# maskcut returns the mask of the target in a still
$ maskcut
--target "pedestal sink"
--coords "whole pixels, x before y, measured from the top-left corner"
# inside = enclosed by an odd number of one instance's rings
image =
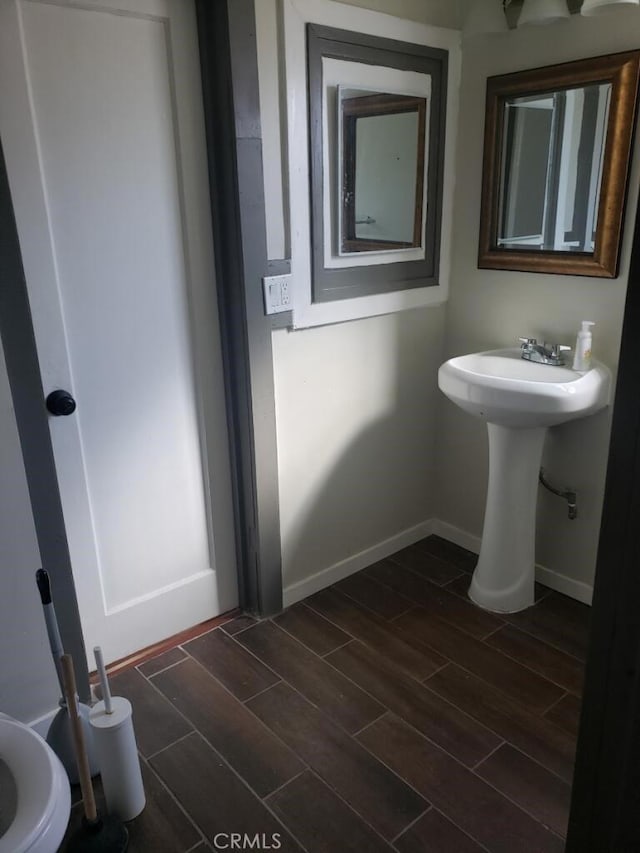
[[[549,427],[592,414],[609,405],[611,378],[608,368],[597,362],[584,374],[565,367],[522,360],[520,348],[513,348],[468,354],[450,359],[440,367],[438,376],[439,388],[450,400],[467,412],[487,422],[489,441],[489,480],[480,555],[469,590],[469,597],[482,608],[497,612],[514,612],[534,604],[535,524],[538,477],[546,431]]]

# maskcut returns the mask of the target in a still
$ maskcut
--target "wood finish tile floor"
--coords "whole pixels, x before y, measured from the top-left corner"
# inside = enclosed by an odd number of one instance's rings
[[[129,825],[131,853],[204,853],[230,841],[217,833],[260,835],[263,847],[280,850],[313,853],[419,853],[546,853],[564,848],[590,608],[539,586],[536,606],[524,612],[500,617],[476,608],[465,596],[476,557],[434,535],[292,607],[273,619],[258,621],[244,615],[111,679],[113,692],[131,700],[147,795],[146,811]],[[80,806],[75,805],[71,828],[80,820]]]

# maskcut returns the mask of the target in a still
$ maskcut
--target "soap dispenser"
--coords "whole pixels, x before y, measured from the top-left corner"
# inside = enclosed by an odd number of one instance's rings
[[[592,321],[582,321],[582,326],[577,335],[573,365],[573,370],[584,372],[591,369],[592,333],[590,328],[596,324]]]

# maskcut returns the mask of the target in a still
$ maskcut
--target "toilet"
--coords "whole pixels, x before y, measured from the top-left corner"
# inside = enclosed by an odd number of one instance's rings
[[[0,713],[0,758],[7,767],[17,794],[15,812],[5,833],[0,836],[0,853],[56,853],[63,838],[70,817],[70,788],[68,778],[59,759],[43,739],[31,728]]]

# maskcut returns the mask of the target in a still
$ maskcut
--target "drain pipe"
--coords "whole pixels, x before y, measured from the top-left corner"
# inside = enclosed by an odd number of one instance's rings
[[[577,518],[577,495],[575,491],[567,488],[563,490],[558,489],[552,486],[545,478],[544,474],[544,470],[541,466],[539,473],[539,483],[550,492],[566,500],[568,508],[568,517],[571,521]]]

